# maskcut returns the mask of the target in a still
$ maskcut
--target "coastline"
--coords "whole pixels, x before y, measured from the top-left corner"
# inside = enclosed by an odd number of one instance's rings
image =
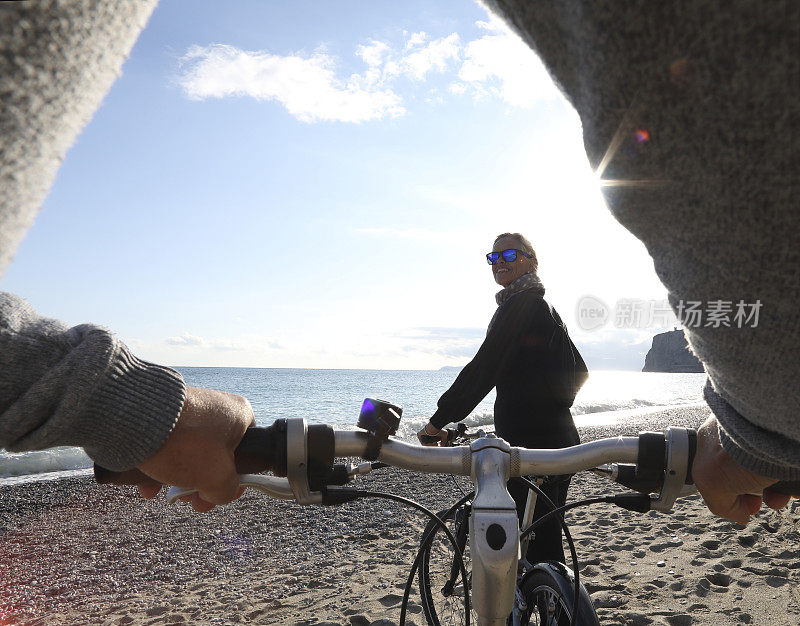
[[[397,623],[404,584],[424,522],[415,512],[384,500],[359,501],[338,507],[304,507],[248,492],[235,503],[200,516],[185,505],[166,507],[163,497],[143,502],[132,488],[99,487],[86,477],[8,486],[0,490],[0,624],[232,624],[346,624]],[[795,503],[781,513],[763,509],[746,528],[710,515],[697,495],[679,500],[672,514],[629,512],[606,505],[577,509],[567,515],[581,565],[581,574],[604,624],[796,624],[800,622],[800,591],[794,590],[800,575],[800,507]],[[359,486],[408,496],[437,511],[454,500],[458,488],[452,479],[385,469],[358,479]],[[703,420],[708,409],[684,407],[632,417],[611,426],[587,426],[580,428],[583,440],[679,425],[696,426]],[[619,488],[590,474],[574,477],[570,500]],[[411,604],[408,623],[425,623],[418,604]]]

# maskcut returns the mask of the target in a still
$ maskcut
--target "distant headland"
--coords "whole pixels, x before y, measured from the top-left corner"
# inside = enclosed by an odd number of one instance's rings
[[[643,372],[701,373],[705,371],[699,360],[689,349],[683,330],[674,330],[653,336],[652,346],[646,356]]]

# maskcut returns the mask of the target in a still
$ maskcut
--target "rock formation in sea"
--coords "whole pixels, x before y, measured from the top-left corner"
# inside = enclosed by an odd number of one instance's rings
[[[646,356],[642,372],[702,373],[704,369],[701,363],[694,354],[690,351],[682,330],[674,330],[653,336],[652,346]]]

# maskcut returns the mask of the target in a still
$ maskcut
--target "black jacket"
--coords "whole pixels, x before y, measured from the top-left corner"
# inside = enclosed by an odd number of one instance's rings
[[[448,423],[463,420],[493,388],[497,388],[494,415],[495,428],[498,435],[513,445],[542,448],[562,447],[578,443],[579,439],[569,408],[555,399],[547,380],[547,368],[553,364],[547,345],[557,327],[549,308],[538,291],[528,290],[517,293],[508,299],[499,307],[483,343],[475,356],[439,400],[437,411],[429,421],[440,429]]]

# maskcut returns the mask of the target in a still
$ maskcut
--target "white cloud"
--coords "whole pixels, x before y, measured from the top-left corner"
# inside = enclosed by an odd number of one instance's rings
[[[327,121],[357,122],[405,114],[399,96],[389,89],[371,89],[372,79],[353,74],[345,83],[336,78],[332,56],[319,52],[309,57],[297,55],[282,56],[260,51],[252,52],[240,50],[231,46],[216,44],[206,47],[192,46],[181,60],[178,82],[188,97],[197,100],[235,96],[249,96],[261,100],[276,101],[282,104],[290,114],[304,122]],[[372,51],[365,54],[372,60],[377,51],[374,45]]]
[[[414,47],[422,45],[427,39],[427,33],[423,31],[411,34],[407,41],[405,46],[405,50],[409,50]]]
[[[184,347],[203,347],[207,344],[203,338],[186,333],[184,333],[180,336],[169,337],[164,341],[170,345]]]
[[[493,16],[476,24],[487,34],[463,44],[458,32],[433,40],[426,32],[404,33],[405,41],[400,50],[388,42],[372,39],[356,47],[355,54],[364,64],[364,71],[344,77],[336,75],[336,58],[322,50],[310,55],[299,53],[278,55],[263,51],[246,51],[227,45],[191,46],[181,59],[177,82],[189,98],[197,100],[241,96],[281,103],[291,115],[304,122],[330,121],[355,122],[402,116],[406,111],[403,100],[394,89],[397,81],[402,78],[410,79],[417,89],[431,80],[432,75],[442,75],[446,83],[431,85],[429,92],[421,97],[421,102],[440,103],[445,91],[455,97],[469,93],[474,98],[495,97],[514,107],[529,107],[537,102],[560,98],[559,93],[536,54],[498,18]]]
[[[458,73],[458,77],[473,88],[473,94],[477,96],[494,95],[501,98],[511,106],[526,108],[539,101],[555,99],[561,97],[539,57],[514,33],[499,18],[493,17],[487,22],[478,22],[478,26],[489,33],[468,43],[464,49],[464,61]]]
[[[463,83],[457,82],[453,82],[448,86],[448,90],[452,93],[458,95],[462,95],[467,91],[467,86]]]
[[[357,48],[356,53],[368,66],[373,67],[380,66],[384,61],[385,55],[390,51],[390,47],[384,42],[373,40],[368,44],[361,45]]]
[[[272,349],[283,349],[283,346],[277,341],[268,337],[254,336],[250,336],[237,340],[222,338],[207,339],[184,332],[182,335],[169,337],[163,341],[168,345],[180,348],[193,348],[216,351],[246,351],[258,347]]]
[[[461,49],[459,34],[454,33],[446,37],[434,40],[424,45],[425,39],[425,33],[418,33],[411,36],[405,50],[415,49],[402,57],[397,66],[400,72],[416,80],[424,80],[429,72],[443,73],[447,70],[449,62],[458,60]],[[412,40],[416,43],[411,45]]]
[[[401,353],[416,353],[420,355],[433,355],[446,359],[450,362],[454,360],[462,364],[474,356],[484,339],[487,330],[480,328],[420,327],[405,330],[397,333],[398,347]]]

